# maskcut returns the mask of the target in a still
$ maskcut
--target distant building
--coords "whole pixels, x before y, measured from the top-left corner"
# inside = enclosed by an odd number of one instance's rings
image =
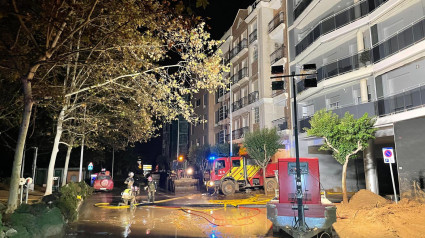
[[[188,152],[189,146],[189,123],[185,119],[180,116],[179,119],[163,125],[162,134],[162,155],[166,157],[170,161],[177,159],[178,155],[182,155],[186,157]]]
[[[202,90],[193,96],[191,100],[191,104],[193,105],[195,114],[199,119],[200,121],[204,121],[206,122],[192,123],[189,126],[189,139],[190,141],[189,148],[192,146],[197,146],[206,145],[210,144],[209,132],[208,128],[210,123],[208,119],[210,114],[208,106],[209,102],[210,93],[206,90]]]

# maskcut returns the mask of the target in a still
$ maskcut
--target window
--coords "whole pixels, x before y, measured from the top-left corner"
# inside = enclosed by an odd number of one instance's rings
[[[217,170],[225,168],[225,161],[223,160],[217,160],[215,164],[215,167]]]
[[[206,108],[207,106],[208,98],[208,94],[204,94],[203,99],[203,107]]]
[[[334,109],[339,108],[340,104],[340,96],[338,95],[333,97],[332,97],[329,99],[327,99],[328,109]]]
[[[201,99],[197,99],[196,102],[195,106],[198,107],[201,105]]]
[[[258,58],[258,50],[257,46],[254,46],[253,49],[252,57],[252,61],[256,61]]]
[[[240,167],[241,165],[240,160],[232,160],[232,167]]]
[[[312,103],[311,105],[307,105],[302,107],[302,117],[305,118],[312,116],[314,113],[314,106]]]
[[[259,109],[257,106],[254,110],[254,121],[255,123],[259,123],[260,122]]]

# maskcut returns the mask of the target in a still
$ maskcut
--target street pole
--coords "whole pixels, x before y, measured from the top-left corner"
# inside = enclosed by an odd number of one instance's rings
[[[23,155],[22,159],[22,163],[20,164],[22,164],[21,169],[21,176],[19,177],[23,178],[24,176],[25,161],[26,150],[25,148],[27,147],[24,147]]]
[[[297,194],[296,192],[297,199],[298,221],[298,229],[302,231],[305,231],[304,209],[303,202],[303,195],[302,190],[301,175],[300,162],[299,155],[298,134],[298,129],[297,112],[296,91],[295,78],[295,74],[292,74],[293,96],[294,102],[293,106],[294,110],[294,137],[295,141],[296,163],[296,182]]]
[[[232,127],[233,122],[232,119],[232,97],[233,99],[232,90],[232,83],[230,83],[230,92],[229,90],[230,100],[229,110],[230,116],[229,118],[230,122],[230,129],[229,133],[230,141],[230,154],[229,152],[230,159],[233,155],[233,149],[232,142],[233,144]]]
[[[113,147],[112,156],[112,176],[111,176],[113,180],[114,174],[114,149]]]
[[[34,156],[32,168],[33,174],[32,172],[33,176],[32,174],[33,182],[33,187],[32,187],[34,191],[35,178],[36,170],[37,157],[38,153],[38,147],[33,147],[34,149]]]
[[[392,167],[392,163],[389,163],[390,170],[391,174],[393,189],[394,193],[394,198],[397,205],[398,201],[396,190],[394,179],[393,171]]]
[[[80,161],[79,176],[79,182],[83,181],[82,180],[82,170],[83,162],[84,146],[85,134],[85,130],[83,130],[82,142],[81,147]],[[86,107],[84,107],[84,123],[85,123]]]
[[[293,107],[293,111],[294,117],[293,124],[294,132],[296,163],[296,190],[297,206],[296,206],[298,213],[298,225],[297,229],[300,231],[305,232],[306,230],[305,218],[303,202],[303,197],[302,186],[300,162],[299,153],[298,129],[297,108],[296,93],[297,95],[295,80],[295,76],[305,76],[316,75],[316,73],[312,74],[295,74],[294,72],[290,75],[286,75],[274,76],[270,77],[271,79],[276,78],[281,78],[292,77],[292,82],[293,102],[294,100]]]
[[[179,121],[179,117],[178,115],[177,122],[177,151],[176,149],[177,156],[177,160],[178,162],[179,154],[179,123],[180,125]]]

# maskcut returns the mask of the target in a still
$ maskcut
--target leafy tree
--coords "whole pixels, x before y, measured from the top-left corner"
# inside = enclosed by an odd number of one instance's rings
[[[118,1],[61,1],[47,0],[25,1],[13,0],[3,4],[0,20],[1,32],[0,51],[3,56],[0,60],[0,75],[12,82],[20,82],[23,90],[23,113],[15,152],[7,212],[13,212],[17,205],[18,182],[22,156],[33,106],[41,98],[52,98],[57,108],[57,126],[49,167],[46,194],[51,192],[51,179],[62,132],[66,127],[65,122],[76,120],[75,126],[81,125],[81,110],[73,117],[66,117],[84,105],[90,106],[88,113],[102,112],[93,103],[98,99],[97,104],[107,104],[113,100],[119,99],[123,102],[133,101],[138,107],[139,121],[130,125],[148,126],[150,121],[157,119],[170,120],[181,114],[187,121],[192,121],[193,108],[183,99],[184,95],[195,93],[201,89],[212,91],[226,83],[221,73],[229,70],[222,63],[220,52],[214,50],[219,42],[209,41],[209,34],[203,31],[203,24],[196,27],[192,26],[192,22],[179,16],[175,16],[166,1],[147,0],[134,2],[130,0]],[[111,123],[99,114],[88,115],[87,121]],[[177,55],[181,60],[174,64],[161,66],[172,55]],[[141,137],[132,135],[131,139],[143,139],[149,137],[150,130]],[[94,124],[94,128],[100,128],[101,124]],[[121,115],[128,115],[124,110]]]
[[[211,147],[211,154],[216,156],[217,157],[226,157],[230,156],[230,147],[228,143],[225,143],[221,144],[217,144]],[[232,156],[237,156],[239,152],[239,145],[237,144],[233,144],[232,147]]]
[[[310,129],[306,128],[307,134],[311,136],[322,137],[325,143],[321,146],[320,150],[331,150],[333,156],[339,163],[343,165],[342,178],[343,202],[348,203],[346,184],[346,178],[347,166],[350,158],[354,157],[358,152],[362,151],[368,147],[368,141],[375,138],[374,134],[376,130],[373,126],[375,122],[375,118],[370,118],[366,112],[362,117],[355,119],[352,114],[346,112],[343,118],[339,118],[338,115],[331,111],[327,111],[323,109],[315,113],[310,121],[311,127]]]
[[[188,157],[189,163],[194,164],[203,172],[207,169],[208,163],[208,159],[210,155],[210,145],[203,145],[199,146],[191,146],[189,150]]]
[[[265,185],[264,187],[266,196],[268,191],[266,184],[266,168],[270,161],[272,156],[275,154],[280,146],[280,138],[275,128],[271,129],[265,128],[260,130],[255,130],[246,134],[243,144],[247,151],[249,156],[254,159],[258,166],[262,167],[263,173],[263,180]]]

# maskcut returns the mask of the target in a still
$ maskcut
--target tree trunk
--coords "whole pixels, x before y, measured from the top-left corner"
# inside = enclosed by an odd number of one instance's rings
[[[35,66],[31,68],[30,72],[27,77],[22,78],[22,84],[24,96],[24,109],[18,137],[15,151],[11,177],[10,188],[7,208],[6,213],[10,214],[14,212],[18,205],[18,198],[19,182],[22,162],[22,158],[27,134],[31,116],[32,108],[34,103],[32,97],[32,91],[31,80],[33,79],[35,71],[37,70],[38,66]]]
[[[67,106],[63,106],[63,107],[59,115],[57,123],[57,128],[55,137],[52,151],[49,165],[48,170],[47,177],[46,190],[44,196],[46,196],[52,194],[53,179],[55,163],[56,161],[57,154],[59,150],[59,144],[61,136],[63,131],[63,127],[62,127],[65,115],[65,111],[67,110]]]
[[[343,198],[343,202],[344,204],[348,204],[347,188],[346,185],[346,176],[348,161],[349,161],[347,158],[343,166],[342,177],[342,186]]]
[[[268,193],[266,185],[266,171],[267,165],[264,167],[262,167],[263,173],[263,185],[266,197],[268,194]]]
[[[66,185],[66,181],[68,172],[68,169],[70,157],[71,152],[73,148],[74,141],[74,137],[72,137],[68,146],[67,151],[65,163],[64,168],[64,178],[62,180],[62,186],[64,186]]]

